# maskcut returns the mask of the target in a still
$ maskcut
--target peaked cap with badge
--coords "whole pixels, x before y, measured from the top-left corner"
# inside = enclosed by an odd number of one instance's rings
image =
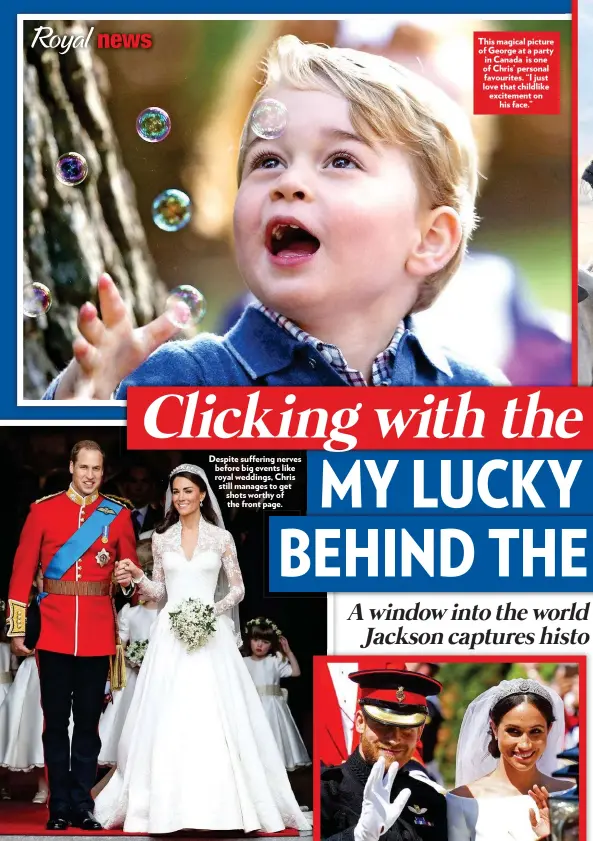
[[[426,697],[439,695],[443,685],[433,678],[418,673],[405,670],[382,669],[353,672],[348,677],[360,686],[359,704],[366,718],[381,724],[402,727],[417,727],[425,724],[429,713]]]

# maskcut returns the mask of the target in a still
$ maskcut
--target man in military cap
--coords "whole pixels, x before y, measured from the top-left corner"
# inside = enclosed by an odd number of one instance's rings
[[[316,728],[316,741],[319,759],[323,765],[336,765],[344,762],[360,741],[360,735],[354,728],[354,721],[361,689],[350,678],[350,674],[360,669],[356,657],[346,660],[335,658],[328,658],[315,665],[315,682],[316,690],[323,699],[323,720],[321,725]],[[396,659],[383,656],[363,655],[362,661],[367,669],[398,669],[405,670],[407,666],[403,658]]]
[[[129,585],[129,576],[119,576],[115,566],[117,560],[130,559],[136,564],[136,542],[130,512],[125,500],[101,495],[99,491],[103,475],[104,454],[97,442],[86,440],[77,443],[71,452],[70,471],[72,480],[68,490],[44,498],[33,504],[22,531],[9,586],[8,634],[14,655],[26,656],[36,649],[44,720],[43,745],[50,793],[48,830],[64,830],[73,825],[88,831],[103,829],[93,816],[93,801],[90,793],[95,781],[100,744],[98,729],[110,663],[116,654],[117,629],[112,599],[114,576],[124,586]],[[31,628],[27,628],[27,606],[32,583],[39,566],[43,575],[43,591],[39,598],[40,628],[38,639],[32,639]],[[74,722],[71,747],[68,730],[71,710]]]
[[[391,669],[356,671],[348,676],[360,687],[359,705],[355,717],[355,727],[360,737],[360,744],[342,765],[321,768],[321,837],[329,841],[417,841],[448,841],[445,793],[430,781],[421,765],[412,759],[428,715],[427,697],[437,695],[443,687],[436,679],[414,672]]]

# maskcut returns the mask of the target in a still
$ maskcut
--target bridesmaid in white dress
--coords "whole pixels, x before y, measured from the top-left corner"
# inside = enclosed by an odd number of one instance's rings
[[[287,771],[293,771],[297,768],[311,765],[311,761],[286,699],[286,690],[281,689],[280,680],[289,677],[297,677],[301,674],[299,664],[290,648],[288,641],[272,621],[263,617],[259,617],[246,624],[246,642],[248,650],[245,662],[255,684],[284,762]]]
[[[193,465],[181,465],[170,475],[171,508],[153,536],[154,564],[152,582],[144,575],[136,580],[140,596],[160,601],[166,593],[167,601],[158,617],[140,673],[120,743],[116,772],[95,801],[95,816],[106,828],[121,827],[128,833],[169,833],[184,829],[257,831],[276,832],[290,826],[309,832],[310,826],[296,802],[279,752],[257,692],[238,648],[237,630],[227,613],[243,599],[244,588],[232,536],[215,522],[222,524],[219,510],[202,469]],[[172,631],[169,614],[189,597],[214,606],[216,629],[205,645],[191,653]],[[216,600],[215,593],[220,572],[228,583],[228,594]],[[131,562],[121,561],[115,575],[139,572]]]
[[[32,801],[42,804],[46,802],[48,790],[44,770],[44,760],[42,740],[43,719],[37,663],[34,656],[30,655],[21,662],[12,685],[4,703],[0,708],[0,765],[13,772],[28,772],[39,768],[37,780],[38,790]]]
[[[447,795],[447,808],[449,841],[534,841],[550,836],[548,797],[549,792],[565,789],[571,785],[549,776],[558,767],[557,754],[562,750],[564,731],[564,710],[562,700],[554,691],[533,680],[517,679],[503,682],[483,693],[470,704],[463,719],[457,748],[456,789]]]
[[[0,708],[13,682],[13,671],[16,670],[16,658],[11,653],[10,644],[5,638],[3,629],[5,624],[5,602],[0,599]],[[0,729],[0,800],[10,800],[8,772],[1,767],[2,754],[2,732]]]
[[[32,653],[18,664],[18,659],[12,655],[11,662],[12,667],[17,669],[14,680],[7,684],[7,692],[4,701],[0,706],[0,766],[10,772],[29,772],[37,768],[37,791],[32,800],[37,804],[45,804],[48,793],[48,786],[46,781],[42,740],[43,718],[38,670],[35,658]],[[35,584],[31,590],[30,605],[30,612],[37,607],[33,600],[42,589],[43,577],[38,569]],[[9,799],[8,792],[3,799]]]
[[[117,761],[117,753],[121,735],[134,693],[139,669],[131,664],[126,660],[126,686],[121,690],[113,693],[113,700],[106,708],[101,717],[99,725],[99,733],[101,740],[101,749],[98,760],[99,765],[115,765]],[[133,642],[149,640],[157,616],[158,602],[149,601],[135,606],[126,603],[119,612],[118,617],[119,638],[126,647]]]
[[[8,691],[13,679],[11,667],[13,666],[14,657],[11,653],[10,642],[5,635],[4,627],[6,623],[6,606],[4,601],[0,599],[0,705],[1,705]]]
[[[12,657],[9,643],[0,640],[0,705],[2,704],[8,692],[13,680],[11,668],[12,662]]]
[[[8,693],[13,681],[13,673],[18,667],[18,659],[11,653],[10,640],[5,636],[6,614],[6,606],[4,600],[0,600],[0,707]]]

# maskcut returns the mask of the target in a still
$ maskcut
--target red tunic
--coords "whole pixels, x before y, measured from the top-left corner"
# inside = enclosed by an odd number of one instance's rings
[[[10,601],[27,605],[38,565],[45,571],[56,553],[101,504],[109,504],[109,499],[98,493],[83,498],[71,489],[32,504],[22,532],[15,558],[9,588],[9,612],[13,609]],[[115,653],[115,622],[111,596],[107,595],[76,595],[48,594],[40,601],[41,631],[37,649],[82,656],[110,655]],[[125,506],[109,525],[107,544],[103,543],[101,535],[63,575],[62,581],[96,582],[111,581],[116,560],[129,558],[137,565],[136,542],[130,511]],[[96,556],[104,549],[109,553],[109,559],[101,566]],[[19,633],[13,629],[12,636]]]
[[[315,670],[314,674],[315,688],[315,702],[316,712],[314,716],[315,724],[315,737],[319,760],[326,765],[337,765],[345,761],[348,755],[348,751],[345,740],[340,707],[330,672],[326,661],[321,658],[315,658]]]

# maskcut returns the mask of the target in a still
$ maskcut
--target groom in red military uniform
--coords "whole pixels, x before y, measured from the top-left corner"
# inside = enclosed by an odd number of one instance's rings
[[[32,653],[25,643],[28,598],[38,566],[43,574],[43,592],[39,597],[41,627],[36,647],[44,722],[43,742],[50,794],[48,830],[64,830],[73,825],[90,831],[102,828],[93,816],[93,802],[90,792],[95,782],[100,744],[98,731],[110,661],[116,652],[116,620],[112,601],[113,579],[116,560],[129,559],[136,563],[136,541],[130,513],[124,501],[99,494],[99,488],[103,477],[104,455],[98,443],[86,440],[77,443],[71,452],[70,470],[72,481],[68,490],[40,500],[33,504],[22,531],[9,586],[8,633],[14,655],[23,656]],[[71,748],[68,730],[71,711],[74,722]]]

